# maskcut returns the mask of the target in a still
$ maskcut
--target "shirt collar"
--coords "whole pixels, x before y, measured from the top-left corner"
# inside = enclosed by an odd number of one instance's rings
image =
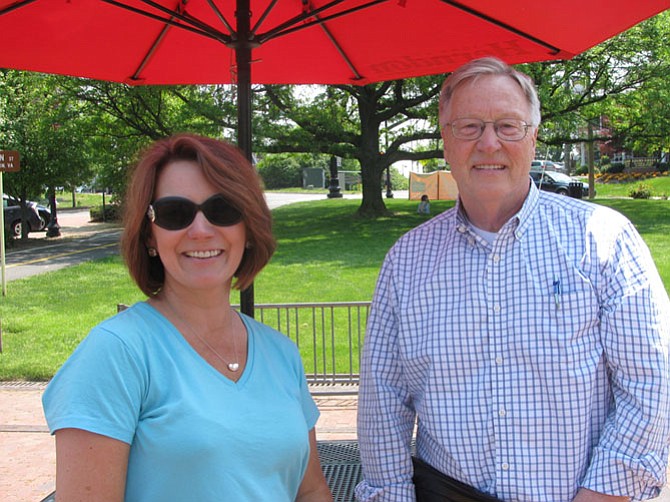
[[[531,180],[529,190],[525,200],[520,210],[504,224],[499,232],[508,231],[513,231],[517,239],[521,239],[527,230],[530,224],[531,217],[539,203],[540,193],[535,185]],[[460,233],[471,232],[472,223],[469,220],[462,205],[461,199],[459,198],[456,205],[456,218],[457,228]]]

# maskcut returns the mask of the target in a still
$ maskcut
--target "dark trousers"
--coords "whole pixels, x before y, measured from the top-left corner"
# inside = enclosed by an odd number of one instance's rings
[[[480,491],[479,490],[442,473],[427,463],[413,456],[414,473],[413,480],[415,488],[417,502],[503,502],[497,498]]]

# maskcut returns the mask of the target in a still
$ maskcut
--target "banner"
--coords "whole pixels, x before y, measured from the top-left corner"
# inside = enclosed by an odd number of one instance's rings
[[[423,174],[410,172],[409,183],[409,200],[420,200],[422,195],[427,195],[430,200],[456,200],[458,193],[457,186],[450,171],[437,171],[431,173]]]

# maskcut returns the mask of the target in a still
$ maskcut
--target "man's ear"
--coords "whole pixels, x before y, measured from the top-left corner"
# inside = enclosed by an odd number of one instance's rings
[[[440,132],[441,138],[442,138],[443,146],[442,144],[443,157],[447,164],[449,164],[448,156],[446,147],[445,128],[442,128]]]

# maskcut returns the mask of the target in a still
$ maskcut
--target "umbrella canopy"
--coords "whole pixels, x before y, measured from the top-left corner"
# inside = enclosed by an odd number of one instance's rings
[[[135,84],[196,84],[237,82],[240,69],[237,50],[250,52],[252,82],[275,84],[360,84],[448,72],[476,56],[495,55],[510,63],[569,58],[670,7],[670,0],[559,0],[331,0],[95,0],[0,0],[0,67],[55,73]]]
[[[552,59],[567,59],[670,7],[670,0],[467,0],[460,1],[444,0],[0,0],[0,67],[93,78],[136,85],[237,83],[238,99],[238,144],[251,161],[251,82],[273,84],[365,84],[373,82],[449,72],[474,57],[496,55],[511,64]],[[241,294],[241,311],[253,316],[253,288]]]

